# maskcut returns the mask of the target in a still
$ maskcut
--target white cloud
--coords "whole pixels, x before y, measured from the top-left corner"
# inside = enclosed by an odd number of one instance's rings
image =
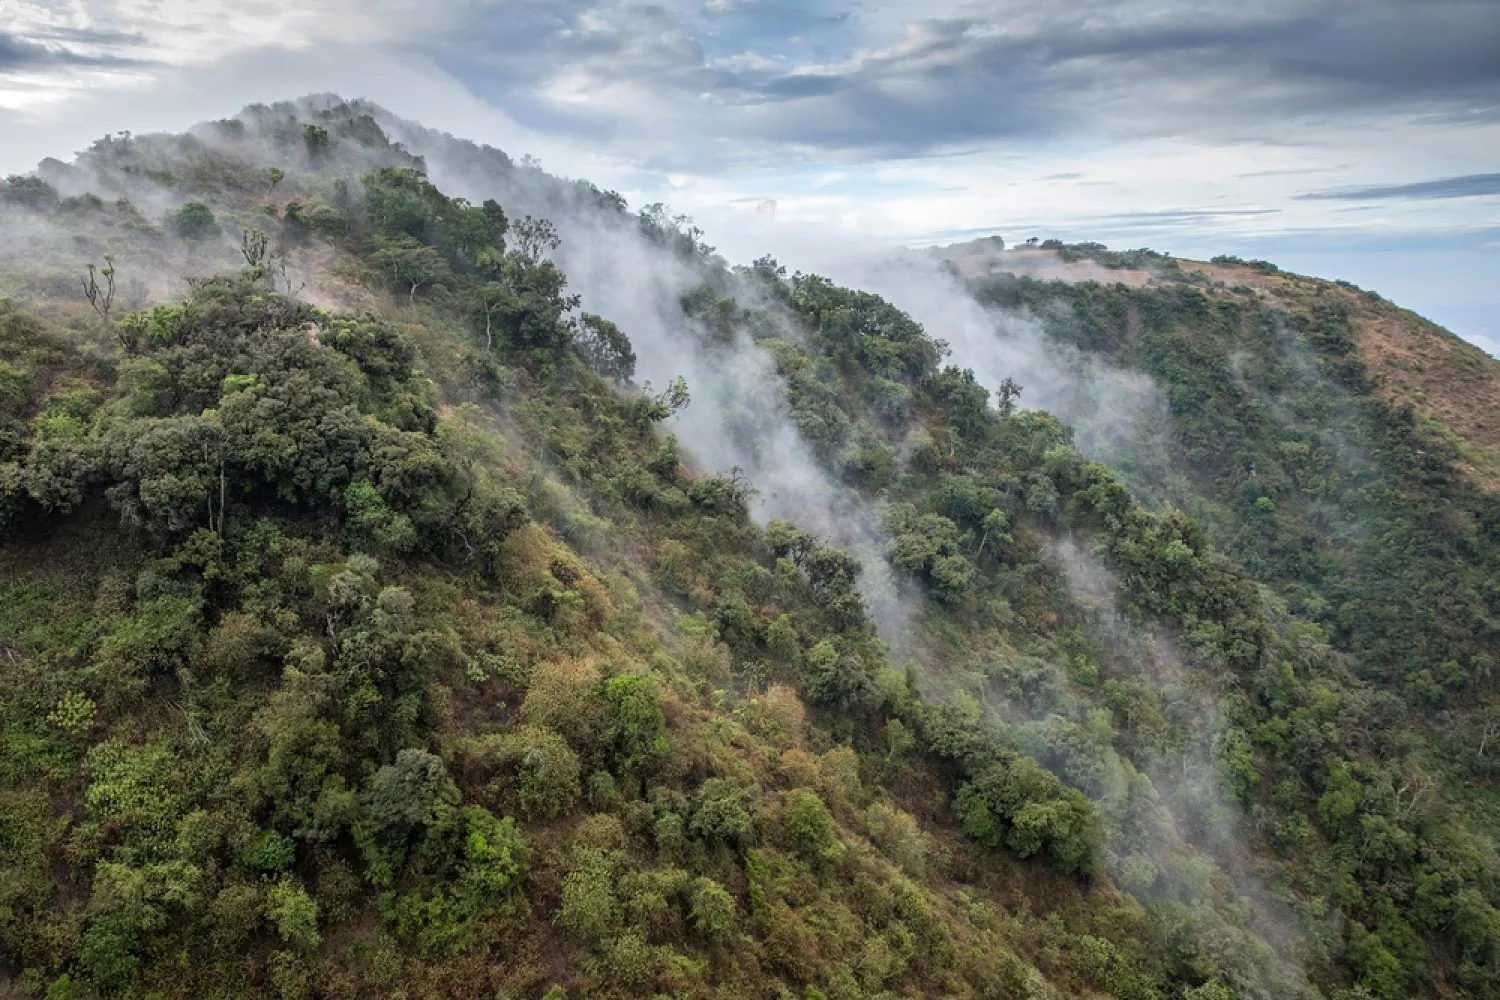
[[[714,240],[740,259],[774,248],[796,265],[799,251],[831,240],[906,243],[988,228],[1013,238],[1055,234],[1187,253],[1254,245],[1273,255],[1296,255],[1314,237],[1371,244],[1500,230],[1500,199],[1355,202],[1297,200],[1309,190],[1411,183],[1491,170],[1500,135],[1495,68],[1474,54],[1495,34],[1464,0],[1433,0],[1422,45],[1392,53],[1408,14],[1391,0],[1374,0],[1356,24],[1339,4],[1272,2],[1243,15],[1192,2],[1040,4],[1013,0],[865,4],[843,20],[835,8],[669,0],[651,7],[610,0],[69,0],[0,0],[1,32],[69,58],[0,67],[0,171],[24,170],[46,155],[66,155],[107,131],[176,129],[234,112],[241,104],[325,91],[367,97],[422,122],[541,159],[549,168],[619,190],[636,203],[663,199],[698,218]],[[1472,325],[1482,310],[1471,304],[1453,313]]]

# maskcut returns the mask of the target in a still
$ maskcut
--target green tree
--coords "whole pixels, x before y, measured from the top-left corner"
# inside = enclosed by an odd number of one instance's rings
[[[736,904],[733,896],[718,883],[706,876],[695,880],[692,892],[690,912],[694,929],[708,941],[721,942],[727,938],[733,929],[736,913]]]
[[[480,284],[473,292],[473,312],[476,317],[482,320],[485,337],[485,352],[493,351],[495,324],[498,318],[516,314],[520,309],[519,299],[509,285],[500,281],[487,281]]]
[[[308,950],[317,949],[322,939],[318,929],[318,905],[308,894],[301,884],[291,877],[283,877],[270,891],[266,914],[275,925],[283,941],[293,947]]]
[[[619,383],[628,383],[635,373],[636,357],[628,337],[612,322],[590,313],[583,313],[574,340],[575,346],[586,363],[602,376]]]
[[[610,678],[604,684],[604,694],[613,707],[612,744],[622,766],[638,775],[644,776],[653,772],[669,751],[665,727],[665,719],[657,696],[656,685],[651,678],[627,673]]]
[[[394,763],[383,766],[371,777],[361,798],[361,804],[378,828],[403,834],[417,828],[436,824],[452,809],[457,799],[457,792],[440,758],[420,749],[407,749],[399,752]]]
[[[303,132],[304,144],[309,162],[317,163],[326,158],[330,150],[330,134],[326,128],[313,124],[307,124]]]
[[[1022,386],[1012,378],[1006,377],[1001,383],[997,391],[997,407],[1001,415],[1006,417],[1013,416],[1018,400],[1022,393]]]
[[[850,650],[842,649],[832,641],[824,639],[809,650],[805,660],[807,694],[813,701],[830,709],[842,716],[864,711],[873,705],[878,696],[872,677],[862,660]]]
[[[1094,854],[1102,835],[1093,806],[1078,790],[1063,787],[1058,779],[1029,757],[1003,756],[980,770],[958,790],[957,804],[965,834],[990,846],[1009,846],[1024,858],[1045,850],[1059,869],[1066,872],[1091,873],[1095,864]]]
[[[170,229],[185,240],[200,241],[220,236],[222,230],[214,214],[207,204],[200,202],[190,202],[185,204],[175,213],[169,216],[168,223]]]
[[[378,238],[371,242],[374,248],[370,256],[371,263],[385,275],[393,286],[408,291],[409,300],[413,305],[416,292],[425,286],[448,278],[452,271],[437,250],[413,237],[401,235]]]
[[[834,822],[821,798],[811,791],[795,791],[788,796],[782,810],[781,825],[788,845],[808,863],[819,868],[825,868],[839,861],[844,856],[844,847],[838,839]]]

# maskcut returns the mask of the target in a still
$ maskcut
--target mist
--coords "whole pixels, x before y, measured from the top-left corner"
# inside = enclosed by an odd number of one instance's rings
[[[635,216],[624,213],[608,195],[587,184],[556,178],[526,161],[516,165],[505,153],[427,130],[384,114],[380,123],[423,161],[438,187],[474,202],[493,197],[514,217],[531,214],[553,222],[562,243],[550,255],[567,277],[569,293],[580,295],[582,310],[609,318],[629,336],[637,357],[636,380],[660,388],[680,377],[686,380],[693,401],[666,425],[683,446],[688,463],[700,472],[723,473],[738,470],[752,486],[751,512],[760,522],[783,517],[857,558],[862,568],[859,586],[880,636],[900,649],[910,614],[885,555],[888,542],[875,504],[839,482],[817,458],[790,417],[783,384],[771,356],[740,329],[729,339],[713,336],[682,310],[682,298],[705,282],[711,268],[723,273],[724,261],[686,257],[648,237]],[[782,321],[778,335],[795,338],[789,323]]]
[[[1313,995],[1298,949],[1302,944],[1297,917],[1248,869],[1244,827],[1248,820],[1220,770],[1222,743],[1231,729],[1218,693],[1206,679],[1215,675],[1213,669],[1188,670],[1185,654],[1169,634],[1126,615],[1119,605],[1119,582],[1100,558],[1069,536],[1049,541],[1043,561],[1061,576],[1086,622],[1087,631],[1119,671],[1159,693],[1165,709],[1192,739],[1167,751],[1148,752],[1128,763],[1111,752],[1113,788],[1129,788],[1136,767],[1148,778],[1155,794],[1106,797],[1099,805],[1111,833],[1107,861],[1116,880],[1145,903],[1155,898],[1178,898],[1190,903],[1208,889],[1191,865],[1184,865],[1185,849],[1210,860],[1232,888],[1231,902],[1248,909],[1255,934],[1275,948],[1275,955],[1250,949],[1245,965],[1233,969],[1240,995],[1268,1000]],[[1035,755],[1046,763],[1046,747]]]
[[[433,131],[361,102],[348,106],[330,94],[286,104],[250,106],[231,121],[199,125],[183,136],[118,137],[98,143],[72,165],[46,160],[39,173],[65,197],[96,197],[132,206],[144,235],[119,262],[122,280],[151,274],[152,286],[132,285],[131,307],[181,294],[181,279],[236,266],[236,235],[257,220],[228,217],[221,238],[189,246],[156,223],[188,200],[166,168],[188,156],[210,175],[216,161],[260,167],[283,164],[288,174],[271,207],[327,196],[328,178],[388,166],[420,166],[440,189],[476,203],[494,197],[513,219],[528,215],[550,219],[563,242],[552,255],[584,310],[610,318],[630,337],[637,355],[637,378],[659,387],[684,377],[694,402],[669,422],[691,466],[703,472],[741,471],[754,491],[751,510],[758,519],[785,517],[857,557],[862,567],[861,589],[881,636],[902,651],[912,602],[904,600],[885,555],[888,541],[874,501],[841,484],[803,439],[789,414],[785,392],[771,357],[743,332],[712,338],[682,309],[682,298],[711,275],[729,273],[723,261],[708,254],[681,254],[651,238],[616,194],[546,173],[533,161]],[[827,235],[787,259],[792,266],[808,265],[844,284],[880,294],[949,345],[952,363],[971,369],[987,389],[1010,377],[1024,385],[1023,406],[1050,411],[1075,428],[1079,451],[1123,468],[1166,463],[1145,457],[1167,419],[1160,395],[1147,377],[1110,368],[1050,338],[1045,317],[984,309],[936,253],[875,249]],[[313,248],[281,246],[284,285],[320,305],[351,306],[348,283],[327,279],[338,262]],[[336,137],[329,162],[314,165],[300,147],[300,124],[335,106],[366,116],[385,134],[375,143],[355,135]],[[79,253],[75,232],[59,235],[45,271],[58,271],[56,256]],[[772,309],[763,311],[783,338],[797,339],[795,325]],[[121,240],[101,229],[88,254],[110,253]],[[44,233],[48,224],[40,218],[29,225]],[[233,192],[252,202],[258,192]]]
[[[881,295],[922,324],[930,335],[946,342],[950,349],[949,363],[972,370],[980,383],[992,392],[1008,377],[1022,385],[1021,406],[1050,412],[1075,429],[1075,445],[1084,456],[1118,466],[1133,486],[1168,467],[1161,430],[1171,424],[1165,398],[1147,374],[1111,367],[1058,340],[1048,333],[1048,317],[987,308],[976,300],[943,256],[931,251],[898,250],[831,258],[824,266],[834,281]],[[1136,470],[1155,470],[1151,476],[1130,474]]]
[[[346,102],[332,94],[252,107],[177,135],[113,133],[68,162],[47,158],[36,169],[37,184],[0,183],[0,312],[7,294],[35,303],[40,317],[85,345],[82,357],[107,363],[117,356],[108,311],[92,301],[84,275],[109,260],[114,315],[180,300],[199,279],[252,267],[257,293],[269,288],[339,312],[367,309],[405,329],[422,362],[453,397],[475,396],[483,380],[515,372],[520,407],[539,402],[560,358],[563,371],[582,375],[577,358],[567,356],[568,326],[582,310],[618,324],[635,355],[633,374],[620,361],[627,353],[617,339],[612,358],[579,337],[576,351],[629,398],[682,381],[692,401],[662,424],[688,468],[699,474],[733,474],[757,523],[783,518],[849,554],[862,568],[858,585],[877,632],[892,654],[882,667],[914,660],[905,677],[928,702],[948,701],[972,733],[984,737],[985,766],[1004,769],[1015,752],[1041,765],[1092,802],[1092,811],[1068,792],[1069,813],[1098,849],[1084,879],[1070,883],[1060,907],[1069,935],[1098,934],[1113,941],[1105,919],[1146,939],[1142,954],[1158,965],[1155,975],[1175,963],[1172,996],[1217,996],[1226,985],[1246,1000],[1302,1000],[1320,995],[1308,983],[1307,968],[1330,992],[1364,992],[1359,956],[1342,949],[1346,929],[1386,934],[1383,912],[1349,904],[1350,887],[1373,901],[1396,882],[1381,885],[1346,864],[1361,828],[1329,822],[1318,747],[1382,778],[1397,773],[1383,750],[1378,756],[1342,734],[1358,729],[1366,708],[1320,707],[1334,700],[1319,673],[1287,680],[1288,693],[1257,686],[1295,641],[1341,643],[1340,634],[1313,623],[1380,610],[1340,577],[1259,571],[1276,564],[1283,549],[1319,556],[1364,541],[1369,518],[1349,498],[1407,482],[1376,469],[1377,451],[1361,390],[1343,390],[1310,345],[1318,342],[1317,316],[1282,298],[1286,312],[1219,284],[1226,313],[1243,302],[1259,301],[1242,313],[1251,336],[1236,339],[1228,327],[1213,326],[1213,366],[1232,350],[1223,369],[1198,363],[1189,319],[1167,330],[1133,311],[1119,354],[1092,351],[1095,317],[1127,295],[1070,296],[1070,289],[1027,283],[1010,299],[1002,291],[1011,275],[1045,282],[1121,282],[1139,288],[1153,280],[1149,270],[1114,269],[1036,248],[1006,251],[997,237],[949,247],[909,248],[877,242],[864,228],[890,205],[874,185],[843,215],[817,208],[829,227],[818,233],[776,222],[776,199],[728,198],[731,204],[755,202],[756,208],[708,209],[707,234],[663,204],[627,204],[625,196],[544,170],[525,150],[570,148],[567,136],[535,139],[513,122],[493,119],[511,153],[423,127],[364,101]],[[945,411],[942,392],[952,387],[940,379],[930,392],[903,393],[932,370],[930,353],[897,373],[905,387],[874,379],[884,349],[879,318],[862,327],[836,324],[863,353],[840,353],[817,307],[774,297],[805,286],[760,281],[762,270],[734,266],[769,251],[792,273],[827,275],[835,283],[881,296],[945,346],[941,363],[972,371],[991,398],[1019,382],[1021,409],[1054,414],[1083,456],[1106,463],[1142,504],[1172,498],[1248,567],[1243,588],[1219,593],[1222,576],[1191,577],[1182,592],[1158,581],[1125,586],[1049,490],[1062,447],[1048,452],[1043,470],[1026,444],[1065,440],[1042,420],[1000,421],[993,433],[971,433],[977,424],[966,395]],[[970,797],[947,770],[939,774],[925,716],[880,729],[834,731],[855,748],[871,794],[858,808],[884,796],[886,766],[914,825],[944,826],[943,891],[974,878],[986,892],[1020,873],[1011,899],[1030,897],[1048,921],[1055,902],[1033,891],[1050,887],[1050,874],[1004,855],[997,880],[965,850],[948,852],[957,813],[972,835]],[[420,169],[443,194],[472,205],[494,198],[510,221],[545,219],[560,241],[544,251],[565,277],[568,314],[557,323],[555,283],[538,299],[514,277],[554,276],[533,267],[531,240],[518,256],[505,257],[504,222],[492,205],[454,215],[449,197],[431,197],[415,223],[397,225],[394,178],[371,179],[367,193],[359,176],[384,167]],[[611,522],[581,512],[611,513],[618,494],[595,466],[573,466],[577,490],[548,481],[549,458],[517,455],[511,465],[527,467],[543,487],[525,490],[538,524],[552,525],[586,557],[616,553],[601,541]],[[653,202],[668,187],[703,212],[704,175],[657,173],[607,160],[605,139],[569,163],[588,177],[619,183],[634,202]],[[1283,644],[1260,645],[1260,667],[1243,669],[1204,636],[1223,624],[1181,611],[1188,588],[1251,619]],[[545,300],[547,349],[521,360],[527,328],[487,359],[491,298],[512,294],[519,312]],[[448,126],[486,134],[462,119],[482,102],[442,86],[405,98],[407,110],[431,103]],[[1252,444],[1219,449],[1237,488],[1183,456],[1218,426]],[[1454,512],[1452,529],[1437,541],[1479,545],[1484,540],[1457,491],[1431,494]],[[816,380],[785,379],[778,368],[804,336],[829,349],[816,362]],[[395,240],[415,239],[411,251],[440,256],[423,279],[390,291],[401,275]],[[276,77],[277,64],[235,64],[262,92],[302,86]],[[1437,703],[1465,695],[1407,671],[1407,693]],[[523,437],[521,411],[503,404],[484,411],[508,436]],[[928,537],[884,528],[910,507],[935,526]],[[189,233],[183,208],[202,201],[213,208],[212,232]],[[1144,372],[1108,362],[1147,367],[1189,399],[1177,420],[1164,390]],[[948,561],[941,576],[930,557],[925,570],[901,548],[927,543]],[[1138,612],[1135,599],[1164,595],[1179,614]],[[1224,411],[1191,404],[1191,394],[1210,380]],[[1446,929],[1413,910],[1437,957]],[[692,605],[732,599],[732,589],[694,590]],[[1451,592],[1483,608],[1483,581]],[[549,490],[576,504],[579,517],[557,515]],[[860,647],[862,662],[872,668],[886,651],[879,642]],[[1273,512],[1257,522],[1239,519],[1236,502]],[[1247,417],[1237,425],[1200,423],[1204,413]],[[798,623],[798,642],[814,641],[822,622]],[[1297,632],[1291,608],[1322,608]],[[829,796],[840,824],[853,796]],[[1467,659],[1452,661],[1452,674],[1468,670],[1469,644],[1452,642]],[[449,235],[471,221],[481,230],[471,241]],[[1440,966],[1411,962],[1413,984]],[[1413,852],[1446,849],[1442,842],[1413,839]],[[1275,512],[1294,486],[1309,498]],[[735,253],[721,256],[704,241],[729,241]],[[661,539],[649,531],[636,557],[650,561],[649,544]],[[154,119],[151,107],[111,126]],[[1280,740],[1273,724],[1287,723],[1298,740]],[[336,44],[317,54],[320,59],[348,58]],[[1436,825],[1466,818],[1458,811],[1433,815]],[[606,383],[589,381],[586,398],[596,402]],[[1297,436],[1258,434],[1274,422]],[[1332,487],[1297,470],[1327,471]],[[1302,504],[1315,530],[1300,536]],[[807,749],[828,749],[816,727]],[[1466,554],[1450,566],[1485,568]],[[1265,542],[1276,559],[1251,560]],[[1031,302],[1030,308],[998,308],[992,302]],[[1026,941],[1039,949],[1053,947],[1046,935]],[[615,448],[604,462],[635,460]],[[1031,915],[1016,916],[1016,930],[1029,928]],[[485,297],[477,331],[474,299]],[[809,703],[827,707],[810,684]],[[399,78],[420,82],[420,67]]]

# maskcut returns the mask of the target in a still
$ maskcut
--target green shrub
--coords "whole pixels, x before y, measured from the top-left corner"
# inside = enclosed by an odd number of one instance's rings
[[[168,225],[171,230],[184,239],[191,241],[205,240],[219,236],[222,230],[214,214],[207,204],[200,202],[187,202],[176,212],[168,215]]]
[[[727,779],[715,777],[705,780],[693,797],[689,829],[695,836],[711,841],[719,841],[740,846],[752,845],[756,839],[760,797],[759,789],[755,787],[740,787]]]
[[[562,882],[561,901],[555,920],[569,932],[588,941],[600,941],[611,935],[620,918],[620,902],[615,892],[616,864],[608,854],[593,848],[576,848],[571,852],[569,869]]]
[[[93,727],[96,705],[91,699],[79,692],[67,692],[59,701],[47,718],[47,722],[68,734],[74,736],[83,736]]]
[[[318,929],[319,908],[317,904],[300,883],[289,877],[284,877],[270,889],[265,915],[274,923],[284,943],[292,947],[309,950],[315,949],[320,945],[322,937]]]
[[[726,939],[734,925],[736,910],[734,898],[718,883],[706,877],[695,881],[692,893],[690,913],[694,929],[707,940],[718,942]]]
[[[811,791],[795,791],[788,796],[781,810],[781,826],[787,844],[808,863],[821,868],[837,863],[844,856],[844,848],[838,837],[834,822],[821,798]]]
[[[266,873],[277,873],[289,871],[295,862],[296,846],[292,839],[274,830],[264,829],[258,831],[240,853],[237,860],[243,866],[251,870]]]
[[[570,811],[580,796],[580,763],[577,755],[560,735],[537,726],[525,726],[516,734],[514,751],[519,761],[519,796],[522,809],[529,815],[552,818]]]

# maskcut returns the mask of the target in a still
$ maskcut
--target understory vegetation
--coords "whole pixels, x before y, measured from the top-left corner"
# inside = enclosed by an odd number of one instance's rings
[[[1062,341],[1150,374],[1170,400],[1169,460],[1120,473],[1079,453],[1069,426],[946,361],[947,345],[882,299],[762,260],[730,267],[688,222],[487,151],[484,161],[547,203],[601,219],[693,283],[674,307],[684,349],[727,360],[754,349],[777,376],[776,408],[833,483],[866,501],[898,590],[897,617],[871,599],[864,563],[791,517],[766,517],[757,482],[687,450],[670,431],[702,405],[690,383],[638,384],[631,330],[587,311],[552,256],[565,236],[528,206],[450,197],[366,104],[260,106],[185,136],[111,137],[68,166],[5,182],[3,221],[34,233],[33,254],[0,253],[0,478],[0,984],[28,997],[793,998],[938,997],[1157,1000],[1494,996],[1500,987],[1493,708],[1498,520],[1492,499],[1458,472],[1455,445],[1370,391],[1335,297],[1274,308],[1181,275],[1145,289],[990,277],[973,290],[986,305],[1047,315]],[[773,414],[733,413],[731,432],[755,441]]]

